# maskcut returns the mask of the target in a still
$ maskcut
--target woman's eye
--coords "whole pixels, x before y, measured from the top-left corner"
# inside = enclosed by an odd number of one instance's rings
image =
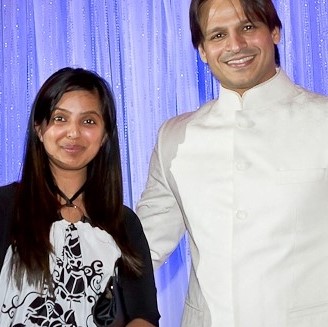
[[[96,122],[92,119],[85,119],[84,122],[86,124],[95,124]]]
[[[64,117],[62,116],[54,116],[53,119],[53,121],[58,122],[62,122],[66,121]]]

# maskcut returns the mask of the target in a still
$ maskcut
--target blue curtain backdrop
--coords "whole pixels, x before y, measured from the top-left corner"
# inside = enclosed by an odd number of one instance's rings
[[[26,126],[33,99],[39,87],[50,74],[65,66],[79,66],[94,70],[109,81],[116,96],[123,168],[125,203],[133,209],[145,185],[150,157],[159,127],[164,120],[181,113],[194,110],[206,101],[218,95],[218,84],[212,77],[207,67],[200,60],[196,51],[192,48],[189,30],[188,12],[190,0],[0,0],[1,39],[0,64],[0,184],[5,184],[18,179],[20,173]],[[282,39],[279,46],[282,66],[295,82],[307,88],[328,95],[328,0],[276,0],[275,3],[283,24]],[[187,284],[190,261],[186,238],[156,274],[162,327],[179,327]]]

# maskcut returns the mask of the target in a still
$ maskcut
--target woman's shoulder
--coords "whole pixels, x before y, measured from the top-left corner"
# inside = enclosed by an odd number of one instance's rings
[[[18,185],[18,182],[12,182],[12,183],[4,185],[1,185],[0,188],[0,194],[7,194],[15,192],[16,189]]]
[[[8,205],[12,200],[13,202],[14,196],[18,185],[17,181],[6,185],[0,186],[0,203],[6,204]],[[9,203],[7,202],[8,200],[9,202]]]
[[[123,216],[125,223],[129,228],[129,226],[132,227],[128,229],[134,229],[138,226],[140,226],[141,229],[141,224],[139,219],[135,212],[130,208],[124,205],[123,208]]]
[[[1,233],[0,242],[0,272],[2,267],[3,261],[8,248],[10,242],[9,239],[9,232],[12,216],[12,212],[14,204],[15,194],[17,187],[18,183],[11,183],[11,184],[0,186],[0,229]]]
[[[125,219],[126,220],[133,219],[131,220],[137,219],[138,219],[138,218],[136,214],[132,209],[125,205],[123,205],[123,215]]]
[[[144,237],[143,233],[143,229],[139,218],[135,212],[130,208],[126,206],[123,206],[123,215],[125,223],[127,234],[130,240],[134,243],[139,239]]]
[[[17,182],[9,184],[8,185],[0,186],[0,230],[2,231],[6,231],[9,227],[10,222],[12,218],[12,215],[14,206],[15,198],[15,194],[18,184]]]

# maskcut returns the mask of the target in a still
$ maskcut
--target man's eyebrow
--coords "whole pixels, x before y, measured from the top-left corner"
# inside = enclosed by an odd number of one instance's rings
[[[206,34],[210,34],[214,33],[218,31],[225,31],[229,29],[229,26],[216,26],[214,27],[209,29],[205,31]],[[258,21],[256,20],[251,20],[246,18],[242,20],[241,20],[236,24],[234,25],[235,27],[244,25],[250,23],[254,23]]]
[[[219,26],[216,26],[212,28],[205,31],[207,35],[208,34],[211,34],[218,31],[223,31],[227,29],[228,28],[221,26],[223,27]]]

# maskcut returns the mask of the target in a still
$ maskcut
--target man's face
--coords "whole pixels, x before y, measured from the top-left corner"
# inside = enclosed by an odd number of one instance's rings
[[[213,74],[220,82],[223,87],[236,91],[241,95],[247,90],[271,78],[276,72],[274,45],[280,41],[280,32],[278,27],[271,32],[265,24],[259,21],[253,21],[253,24],[247,19],[241,6],[239,0],[209,0],[202,9],[202,14],[201,25],[204,36],[204,41],[199,47],[200,56],[204,62],[208,64]]]

